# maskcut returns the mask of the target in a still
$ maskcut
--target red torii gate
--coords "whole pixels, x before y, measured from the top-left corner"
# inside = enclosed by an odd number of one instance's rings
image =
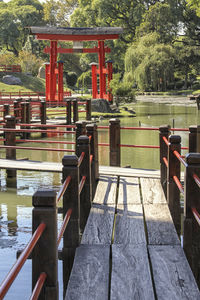
[[[104,46],[105,40],[109,40],[118,39],[120,34],[122,33],[122,28],[118,27],[109,27],[87,28],[76,28],[68,27],[70,28],[47,27],[30,27],[30,33],[35,35],[38,40],[50,40],[50,47],[45,47],[45,52],[50,54],[50,64],[46,64],[46,100],[54,102],[57,101],[63,101],[64,94],[63,91],[63,62],[57,62],[57,53],[98,53],[99,67],[97,70],[97,64],[91,64],[92,68],[92,95],[93,99],[100,98],[106,99],[112,102],[112,95],[109,89],[109,83],[112,78],[112,61],[107,61],[107,67],[106,69],[105,54],[111,52],[110,48]],[[57,41],[71,41],[75,42],[90,41],[98,41],[98,47],[77,49],[75,48],[69,49],[57,47]],[[99,94],[98,92],[97,75],[99,75]],[[106,74],[108,79],[106,85]],[[56,83],[58,78],[58,84]]]

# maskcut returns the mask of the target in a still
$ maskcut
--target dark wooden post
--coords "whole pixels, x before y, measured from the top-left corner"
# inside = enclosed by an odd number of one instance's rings
[[[193,152],[197,152],[197,126],[195,125],[191,125],[189,128],[189,153]]]
[[[24,123],[26,123],[26,102],[21,102],[21,121],[22,125]],[[21,134],[23,139],[26,139],[26,132],[22,132]],[[21,125],[21,129],[26,129],[26,127],[22,126]]]
[[[5,145],[8,146],[16,146],[16,132],[5,132]],[[16,124],[15,117],[13,116],[6,116],[5,120],[6,122],[5,128],[8,129],[15,129]],[[16,149],[12,148],[8,148],[7,150],[6,148],[6,159],[16,159]],[[6,170],[7,176],[9,178],[16,178],[16,170],[9,169],[11,170]]]
[[[179,237],[181,233],[181,215],[180,196],[180,192],[173,178],[175,175],[180,181],[180,162],[177,157],[173,154],[173,151],[177,150],[176,151],[181,154],[181,137],[176,135],[171,135],[169,138],[168,157],[167,181],[167,200],[171,214],[174,224],[178,234]]]
[[[95,124],[87,124],[86,127],[88,137],[91,137],[90,142],[90,150],[91,154],[93,157],[91,168],[92,186],[92,199],[93,199],[95,194],[97,183],[99,179],[99,168],[98,149],[98,136],[97,125]]]
[[[110,166],[116,166],[120,167],[120,120],[118,119],[110,119],[109,122],[109,131],[110,149],[110,154],[109,152],[110,158]]]
[[[30,124],[31,122],[31,103],[30,101],[26,101],[25,105],[26,113],[25,123]],[[27,132],[26,135],[26,137],[27,139],[31,137],[30,136],[31,134]],[[26,126],[26,129],[30,129],[30,126]]]
[[[58,300],[58,262],[57,239],[57,219],[56,196],[56,192],[53,190],[44,190],[40,189],[33,196],[33,204],[34,208],[32,214],[32,228],[33,234],[38,226],[42,223],[46,224],[46,227],[42,235],[38,241],[33,251],[32,256],[32,289],[35,285],[39,276],[42,272],[46,272],[47,276],[44,286],[40,295],[38,299],[44,300],[42,299]]]
[[[73,109],[73,122],[74,124],[79,120],[78,115],[78,99],[72,101]]]
[[[20,113],[19,109],[20,111],[20,102],[16,100],[15,100],[13,104],[14,106],[14,114],[16,121],[17,124],[19,121]]]
[[[185,193],[184,202],[184,224],[183,241],[183,245],[186,255],[198,284],[200,287],[200,227],[194,217],[191,209],[195,207],[198,212],[200,212],[200,189],[197,185],[193,178],[194,172],[200,178],[200,153],[190,153],[186,155],[186,160],[187,166],[185,170],[185,176],[184,189]]]
[[[10,109],[10,105],[8,104],[4,104],[3,107],[4,111],[3,114],[3,118],[5,121],[6,116],[10,115],[9,114]]]
[[[90,144],[89,137],[85,135],[82,136],[80,136],[77,140],[76,150],[76,154],[79,158],[82,152],[84,152],[84,158],[79,168],[80,176],[80,180],[84,175],[86,178],[85,184],[81,192],[80,197],[80,226],[82,233],[84,229],[88,218],[91,206],[92,198],[91,177],[90,153]]]
[[[44,100],[42,100],[40,104],[40,112],[41,124],[46,124],[47,115],[46,114],[46,101]],[[44,138],[48,135],[47,134],[43,132],[41,135],[43,139]],[[46,127],[41,127],[42,130],[46,129]]]
[[[78,137],[82,135],[86,135],[86,122],[84,121],[77,121],[76,124],[76,143],[78,138]]]
[[[67,227],[64,234],[63,239],[63,248],[62,252],[63,262],[63,290],[65,295],[66,290],[71,271],[73,264],[76,249],[79,245],[80,241],[80,205],[79,184],[80,180],[78,164],[78,159],[76,155],[68,155],[63,157],[62,163],[63,165],[63,183],[67,177],[70,176],[71,180],[67,190],[63,196],[63,217],[65,216],[68,209],[71,208],[72,210],[72,214]]]
[[[71,121],[72,117],[71,107],[72,105],[71,104],[71,100],[66,100],[66,125],[71,125]]]
[[[87,99],[86,102],[86,120],[91,120],[91,99]]]
[[[162,185],[165,196],[167,199],[167,168],[163,160],[163,157],[167,158],[168,154],[168,148],[163,139],[164,136],[165,138],[166,136],[167,140],[170,134],[170,126],[168,125],[162,125],[164,126],[160,126],[159,130],[160,132],[159,136],[160,142],[160,171],[161,185]]]

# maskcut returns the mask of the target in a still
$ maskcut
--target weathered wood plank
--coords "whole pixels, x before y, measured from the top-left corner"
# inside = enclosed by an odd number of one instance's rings
[[[192,273],[192,272],[186,259],[183,250],[180,246],[148,246],[149,250],[152,267],[157,299],[162,300],[170,299],[177,300],[186,300],[190,299],[195,300],[200,299],[200,294]]]
[[[112,204],[112,206],[115,205],[116,200],[117,182],[117,177],[115,176],[100,176],[100,178],[97,187],[93,202],[94,203],[106,205]]]
[[[130,177],[120,177],[119,185],[118,204],[125,204],[123,205],[130,204],[140,204],[141,202],[140,192],[139,187],[139,182],[138,178]]]
[[[162,187],[159,179],[146,178],[141,178],[140,180],[141,184],[141,188],[143,200],[144,205],[145,204],[153,204],[166,203],[166,201]]]
[[[144,211],[147,230],[148,236],[148,243],[151,245],[179,245],[180,243],[170,214],[169,209],[167,204],[147,204],[149,205],[144,205]]]
[[[109,293],[108,289],[109,285],[109,266],[110,246],[96,245],[89,246],[87,245],[81,245],[76,251],[75,260],[68,285],[67,291],[66,295],[65,300],[97,300],[108,299],[108,295]]]
[[[113,300],[131,300],[129,299],[153,300],[154,296],[152,284],[146,247],[139,245],[135,246],[131,245],[112,245],[112,264],[111,287],[111,294],[110,299]]]
[[[114,243],[115,244],[146,244],[146,240],[144,228],[143,212],[142,205],[139,204],[135,205],[132,204],[128,205],[122,205],[118,204],[117,209],[117,213],[115,226]]]
[[[120,176],[139,177],[145,177],[150,178],[148,177],[155,178],[160,178],[160,170],[151,170],[145,169],[127,168],[118,167],[104,166],[99,166],[99,169],[101,174],[110,175],[116,174]]]
[[[93,204],[84,231],[81,242],[81,244],[104,244],[108,245],[111,244],[113,225],[114,221],[115,207],[96,204]]]

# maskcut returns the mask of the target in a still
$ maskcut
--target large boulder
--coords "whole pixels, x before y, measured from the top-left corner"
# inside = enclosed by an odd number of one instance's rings
[[[4,77],[3,75],[2,82],[9,85],[21,85],[22,83],[21,79],[12,75],[5,75]]]
[[[113,112],[107,100],[103,99],[92,99],[91,103],[92,111],[95,112],[110,113],[112,113]]]

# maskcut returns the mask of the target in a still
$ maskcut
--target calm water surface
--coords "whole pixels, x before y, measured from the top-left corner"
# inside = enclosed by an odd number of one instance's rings
[[[39,188],[54,188],[58,190],[61,183],[61,174],[56,174],[18,171],[17,188],[9,188],[6,186],[5,171],[1,169],[0,184],[1,182],[0,191],[0,282],[1,282],[15,261],[16,253],[17,249],[23,249],[31,236],[32,195]],[[137,104],[133,104],[133,108],[136,112],[137,117],[133,118],[125,118],[121,119],[121,126],[138,126],[139,124],[143,127],[158,127],[165,124],[173,125],[175,121],[175,127],[184,128],[188,128],[190,125],[199,124],[199,118],[196,107],[168,105],[166,104],[158,104],[138,102]],[[129,165],[134,168],[159,169],[159,163],[158,150],[154,149],[122,148],[121,162],[121,166],[125,166]],[[19,299],[21,300],[29,298],[31,293],[31,261],[27,261],[19,276],[4,299]],[[148,145],[158,145],[159,140],[157,131],[143,131],[121,130],[121,144]],[[64,154],[57,152],[23,151],[17,151],[17,158],[23,158],[28,157],[32,160],[51,161],[60,162]],[[100,165],[109,165],[108,147],[100,147],[99,151]],[[107,129],[99,131],[99,143],[107,143],[109,138]],[[181,133],[183,147],[188,145],[188,133]],[[59,262],[60,290],[60,299],[62,299],[62,285],[61,262]],[[70,141],[74,140],[72,136],[67,135],[66,137],[53,138],[60,140],[68,139]],[[69,149],[69,146],[57,145],[51,147],[64,148]],[[107,125],[109,120],[103,120],[99,125]],[[5,157],[4,150],[0,150],[0,158]],[[43,147],[45,146],[37,143],[32,145]],[[61,216],[59,216],[59,227],[61,223]]]

